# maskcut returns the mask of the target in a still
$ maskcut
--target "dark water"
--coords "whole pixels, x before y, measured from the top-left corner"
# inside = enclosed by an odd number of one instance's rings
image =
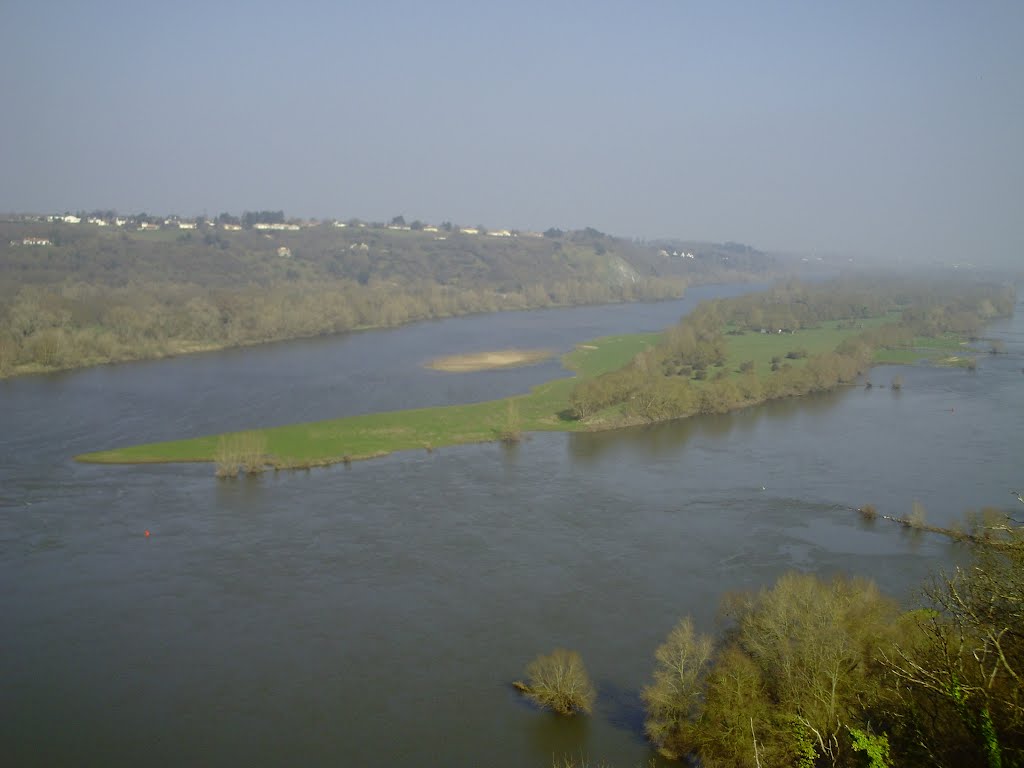
[[[217,483],[207,465],[105,467],[74,464],[74,453],[123,444],[361,412],[499,397],[559,374],[557,363],[510,371],[453,375],[424,370],[421,363],[437,355],[510,346],[569,348],[596,335],[663,328],[701,299],[749,288],[693,290],[687,302],[543,311],[463,318],[399,329],[0,383],[0,765],[428,765],[549,766],[553,754],[582,754],[626,767],[647,763],[637,691],[650,673],[652,652],[679,616],[689,613],[710,631],[718,598],[728,590],[765,585],[786,569],[866,574],[904,599],[931,570],[955,563],[960,552],[943,539],[906,535],[883,522],[866,527],[848,507],[870,502],[886,513],[906,513],[917,499],[938,524],[985,504],[1024,513],[1007,490],[1024,485],[1024,308],[987,331],[1005,341],[1009,355],[979,357],[979,370],[878,368],[870,376],[878,384],[902,374],[904,390],[856,388],[725,416],[612,433],[581,435],[542,434],[512,449],[490,444],[408,453],[351,466]],[[580,650],[601,691],[594,717],[561,721],[525,706],[507,686],[534,655],[560,645]]]

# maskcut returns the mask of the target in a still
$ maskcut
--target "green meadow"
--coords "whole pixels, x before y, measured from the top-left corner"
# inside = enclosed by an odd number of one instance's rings
[[[268,463],[281,468],[315,466],[374,457],[401,450],[437,448],[448,445],[499,440],[508,433],[581,430],[587,427],[569,416],[569,395],[577,379],[568,377],[539,385],[525,395],[479,403],[370,414],[288,426],[254,430],[264,438]],[[213,462],[222,437],[215,435],[191,439],[142,445],[86,454],[77,457],[79,461],[100,463]],[[622,367],[637,353],[658,342],[660,333],[606,337],[583,345],[562,357],[564,366],[581,377],[593,376]]]
[[[589,423],[572,417],[569,400],[571,391],[578,381],[621,368],[640,352],[658,343],[661,333],[604,337],[581,345],[561,358],[565,368],[576,374],[539,385],[526,394],[498,400],[470,404],[377,413],[237,433],[134,446],[90,453],[76,457],[79,461],[101,463],[216,462],[219,446],[234,437],[257,435],[261,451],[269,465],[280,468],[299,468],[365,459],[403,450],[431,450],[449,445],[502,440],[530,432],[587,430]],[[812,354],[830,351],[846,338],[890,321],[890,316],[867,319],[853,327],[834,322],[792,333],[748,333],[727,336],[728,352],[724,370],[737,377],[741,363],[753,360],[758,375],[769,376],[773,357],[795,366],[806,364],[806,358],[786,359],[787,352],[799,350]],[[952,335],[934,339],[916,339],[911,349],[877,350],[877,363],[909,363],[924,359],[948,360],[963,351],[962,342]]]

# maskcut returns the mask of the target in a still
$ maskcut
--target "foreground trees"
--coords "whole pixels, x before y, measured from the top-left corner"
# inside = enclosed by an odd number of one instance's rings
[[[694,756],[707,766],[728,766],[844,764],[853,750],[851,732],[867,733],[870,707],[880,696],[879,660],[873,651],[890,632],[896,606],[867,581],[842,579],[825,582],[812,575],[790,573],[782,577],[772,589],[730,599],[724,608],[733,622],[712,655],[712,639],[695,635],[688,619],[681,623],[657,652],[654,682],[644,690],[647,734],[665,755],[675,757]]]
[[[652,742],[667,757],[693,759],[703,766],[932,766],[986,768],[1024,766],[1024,532],[1010,522],[986,516],[975,521],[968,539],[975,559],[971,566],[939,578],[926,590],[926,605],[904,614],[868,580],[839,578],[826,582],[813,575],[792,573],[782,576],[772,588],[729,598],[722,605],[727,627],[718,639],[697,635],[689,618],[679,623],[656,653],[653,680],[641,693],[647,710],[645,729]]]
[[[978,537],[973,545],[975,557],[971,565],[938,578],[926,590],[927,607],[915,615],[915,635],[885,653],[885,662],[895,679],[892,729],[903,747],[923,764],[987,768],[1024,765],[1024,531],[1005,520],[993,520],[991,515],[975,520],[969,534]]]

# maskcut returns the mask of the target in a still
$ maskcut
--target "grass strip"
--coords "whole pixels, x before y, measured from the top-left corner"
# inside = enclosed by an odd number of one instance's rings
[[[608,336],[579,345],[561,358],[564,366],[576,375],[539,384],[527,394],[487,402],[377,413],[255,430],[265,440],[267,465],[277,468],[304,468],[372,458],[403,450],[432,449],[451,445],[500,440],[512,433],[548,431],[582,431],[606,424],[608,414],[600,414],[592,423],[575,420],[570,412],[569,395],[580,380],[622,368],[638,353],[658,343],[661,333]],[[728,336],[728,355],[724,368],[736,377],[741,363],[752,360],[759,376],[770,376],[772,358],[780,358],[795,366],[805,364],[806,359],[785,359],[788,352],[800,349],[812,354],[834,350],[844,339],[892,320],[888,316],[863,320],[855,326],[830,321],[816,328],[787,333],[748,333]],[[134,446],[78,455],[76,459],[81,462],[119,464],[217,461],[218,446],[225,436],[215,435]],[[923,359],[938,362],[952,359],[954,352],[963,351],[963,341],[951,335],[933,339],[916,339],[908,349],[881,349],[876,352],[875,363],[912,363]]]

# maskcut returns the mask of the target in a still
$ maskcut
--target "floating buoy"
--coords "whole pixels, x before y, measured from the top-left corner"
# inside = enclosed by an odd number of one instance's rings
[[[150,537],[150,532],[147,528],[144,532],[144,537],[146,537],[146,538]]]

